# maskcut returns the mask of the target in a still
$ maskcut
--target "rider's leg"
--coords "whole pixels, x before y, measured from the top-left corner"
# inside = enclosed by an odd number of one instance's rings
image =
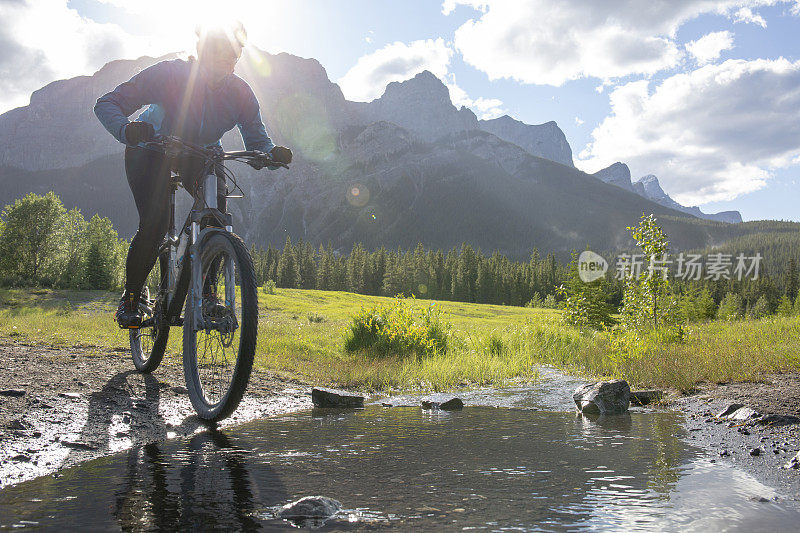
[[[136,205],[140,220],[138,229],[131,242],[126,262],[126,294],[137,301],[148,274],[155,263],[159,246],[168,228],[169,222],[169,195],[170,191],[169,168],[166,163],[164,155],[158,152],[140,148],[128,147],[125,153],[125,165],[127,177]]]

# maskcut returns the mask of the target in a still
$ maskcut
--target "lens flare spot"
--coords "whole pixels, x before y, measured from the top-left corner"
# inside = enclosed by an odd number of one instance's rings
[[[286,139],[288,144],[293,150],[297,150],[307,159],[317,162],[327,161],[333,159],[337,146],[336,134],[329,120],[327,110],[321,101],[314,96],[298,93],[281,99],[271,112],[275,133]]]
[[[347,199],[348,203],[356,207],[363,207],[369,202],[370,196],[369,189],[365,186],[359,183],[354,183],[347,188]]]
[[[428,289],[426,285],[424,284],[419,284],[417,290],[418,288],[418,293],[422,295],[422,294],[426,294]]]
[[[269,77],[272,73],[272,67],[270,62],[265,53],[253,47],[248,47],[243,55],[243,59],[241,62],[242,67],[250,77]]]

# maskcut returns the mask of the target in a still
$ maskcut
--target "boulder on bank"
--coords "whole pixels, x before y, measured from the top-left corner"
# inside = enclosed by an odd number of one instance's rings
[[[340,390],[321,388],[312,388],[312,402],[315,407],[332,408],[364,408],[364,397],[359,395]]]
[[[663,398],[663,391],[659,390],[642,390],[638,391],[631,391],[630,396],[630,400],[632,404],[644,406],[659,401]]]
[[[627,412],[631,396],[630,385],[624,380],[614,380],[610,381],[592,383],[577,388],[573,394],[573,398],[577,408],[581,413],[593,415],[608,415],[621,414]]]

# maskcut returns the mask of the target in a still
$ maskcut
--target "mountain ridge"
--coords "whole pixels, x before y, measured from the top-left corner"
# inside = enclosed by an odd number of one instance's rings
[[[238,72],[249,81],[262,105],[266,125],[275,142],[293,147],[296,157],[291,169],[265,175],[244,167],[235,169],[246,198],[231,204],[237,227],[246,239],[264,245],[281,243],[287,236],[317,243],[331,242],[343,250],[359,241],[369,246],[425,245],[445,248],[465,242],[522,256],[531,248],[566,250],[592,245],[602,249],[622,246],[630,239],[624,229],[646,211],[668,217],[667,225],[682,246],[699,246],[715,241],[717,229],[694,228],[692,215],[659,204],[632,191],[615,187],[573,168],[571,148],[555,122],[529,126],[510,117],[480,122],[470,110],[453,106],[445,85],[428,71],[401,82],[389,84],[381,97],[366,103],[348,101],[318,61],[283,53],[274,55],[251,50],[251,61],[242,61]],[[53,190],[84,210],[109,216],[124,237],[133,234],[137,220],[125,179],[121,154],[123,149],[100,125],[91,111],[94,99],[163,57],[110,62],[93,75],[54,82],[36,92],[30,105],[0,115],[0,201],[7,203],[28,186],[40,189],[51,180]],[[241,138],[230,131],[222,139],[228,150],[241,147]],[[364,194],[356,200],[349,193],[355,187]],[[508,132],[497,125],[511,125]]]

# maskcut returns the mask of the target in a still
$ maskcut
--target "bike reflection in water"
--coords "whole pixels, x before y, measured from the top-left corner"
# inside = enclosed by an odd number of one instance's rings
[[[182,449],[165,451],[162,444],[148,444],[140,448],[130,450],[124,484],[115,496],[114,514],[122,530],[255,530],[263,526],[256,515],[256,511],[266,506],[285,502],[287,495],[283,485],[268,465],[260,464],[256,482],[247,467],[249,452],[232,444],[231,440],[221,431],[214,430],[197,434],[188,441]]]

